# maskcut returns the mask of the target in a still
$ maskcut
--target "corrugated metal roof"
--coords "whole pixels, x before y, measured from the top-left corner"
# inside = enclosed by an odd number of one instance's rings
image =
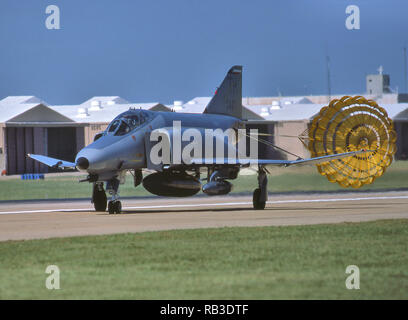
[[[0,100],[0,122],[5,122],[41,104],[78,123],[108,123],[119,114],[128,110],[130,107],[148,110],[160,104],[158,103],[123,103],[127,101],[117,96],[94,97],[78,105],[61,105],[49,106],[40,99],[34,96],[11,96]],[[286,104],[281,102],[279,106],[275,103],[274,105],[245,105],[244,107],[261,118],[270,121],[290,121],[309,120],[313,118],[325,104],[297,103]],[[210,101],[212,97],[197,97],[179,106],[166,106],[176,112],[189,113],[203,113],[206,107]],[[388,113],[391,119],[408,120],[408,103],[380,104]],[[292,97],[285,97],[291,101]],[[302,98],[297,101],[304,101]]]
[[[206,107],[210,101],[212,97],[196,97],[186,103],[185,103],[180,106],[168,106],[172,109],[177,112],[188,113],[203,113]]]
[[[47,103],[39,98],[34,96],[9,96],[5,98],[1,100],[0,99],[0,104],[10,104],[8,105],[15,104],[39,104],[41,103],[47,105]]]
[[[180,106],[168,106],[168,107],[177,112],[186,113],[203,113],[206,107],[210,101],[211,101],[212,97],[195,97],[195,98]],[[243,106],[243,118],[247,117],[251,119],[255,119],[259,120],[259,116],[255,113],[256,114],[253,114],[253,110],[244,105]]]
[[[8,121],[39,105],[45,105],[47,104],[40,99],[34,96],[8,96],[0,101],[0,122],[3,123]]]
[[[396,120],[401,121],[408,121],[408,108],[399,113],[394,116],[393,120],[396,121]]]
[[[15,103],[11,104],[7,103],[2,103],[2,101],[0,101],[0,123],[4,123],[13,118],[35,107],[39,105],[40,104],[21,104]]]
[[[291,104],[281,107],[278,109],[273,109],[277,106],[265,105],[260,105],[256,106],[252,105],[246,107],[266,120],[271,121],[292,121],[307,120],[313,118],[320,110],[325,104]]]
[[[326,106],[326,104],[293,104],[284,106],[274,111],[273,106],[267,106],[263,105],[257,106],[247,106],[247,108],[253,111],[259,115],[266,120],[273,121],[289,121],[306,120],[310,120],[316,115],[317,115],[322,107]],[[387,112],[389,117],[392,119],[398,118],[398,120],[401,120],[403,115],[402,112],[408,109],[408,104],[404,103],[398,104],[385,104],[381,105]]]
[[[119,114],[128,110],[132,107],[132,108],[148,110],[159,104],[157,103],[135,103],[133,104],[117,104],[110,106],[103,107],[98,110],[91,110],[82,104],[80,105],[65,105],[50,106],[50,108],[70,118],[79,123],[109,123]]]
[[[408,109],[408,104],[406,103],[400,103],[398,104],[389,104],[379,105],[382,106],[387,112],[389,117],[394,120],[395,119],[396,119],[399,114]]]
[[[80,105],[91,105],[96,103],[100,103],[103,106],[109,106],[119,104],[129,104],[130,102],[118,96],[96,96],[87,100]]]

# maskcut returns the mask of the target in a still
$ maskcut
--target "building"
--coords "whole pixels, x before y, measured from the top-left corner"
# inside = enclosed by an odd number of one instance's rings
[[[144,109],[169,111],[170,109],[160,103],[152,103],[132,104],[119,97],[94,97],[79,105],[52,106],[34,96],[10,96],[0,101],[0,170],[6,174],[41,173],[56,171],[26,157],[27,153],[34,153],[74,162],[75,154],[86,145],[92,142],[96,133],[103,131],[116,115],[127,110],[131,107],[139,107]]]
[[[383,69],[381,65],[378,70],[380,74],[371,74],[367,75],[366,80],[366,82],[367,94],[378,95],[382,95],[385,93],[391,93],[390,86],[390,76],[385,74],[383,74]]]
[[[45,154],[54,157],[72,160],[73,155],[84,146],[83,135],[83,125],[76,122],[72,119],[51,109],[44,101],[32,96],[11,96],[0,101],[0,160],[1,170],[6,170],[7,174],[27,173],[48,172],[46,167],[26,157],[26,153],[34,153]]]

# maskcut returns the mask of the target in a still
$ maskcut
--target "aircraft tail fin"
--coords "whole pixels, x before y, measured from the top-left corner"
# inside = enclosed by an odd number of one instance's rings
[[[205,109],[204,113],[215,114],[220,114],[232,116],[241,119],[242,117],[242,66],[233,66],[228,72],[221,85],[217,90],[215,94]]]

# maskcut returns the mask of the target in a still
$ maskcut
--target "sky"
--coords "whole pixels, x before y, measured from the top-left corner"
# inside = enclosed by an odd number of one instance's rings
[[[0,0],[0,99],[12,95],[34,95],[51,104],[79,104],[93,96],[119,96],[131,102],[159,102],[170,105],[174,100],[187,101],[197,96],[211,96],[232,65],[243,65],[243,96],[260,96],[328,94],[327,80],[326,55],[330,57],[331,90],[333,94],[365,93],[365,76],[376,72],[381,64],[385,73],[390,75],[392,90],[405,91],[403,47],[408,45],[408,0],[181,0]],[[360,12],[360,30],[348,30],[345,25],[347,5],[358,5]],[[54,4],[60,9],[60,30],[46,29],[46,7]]]

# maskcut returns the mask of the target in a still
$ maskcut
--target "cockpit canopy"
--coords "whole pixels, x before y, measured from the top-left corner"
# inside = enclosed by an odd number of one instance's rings
[[[146,122],[150,119],[148,112],[141,110],[137,110],[133,111],[129,111],[121,114],[114,119],[109,125],[106,131],[106,134],[112,134],[116,136],[121,136],[126,134],[132,131]]]

